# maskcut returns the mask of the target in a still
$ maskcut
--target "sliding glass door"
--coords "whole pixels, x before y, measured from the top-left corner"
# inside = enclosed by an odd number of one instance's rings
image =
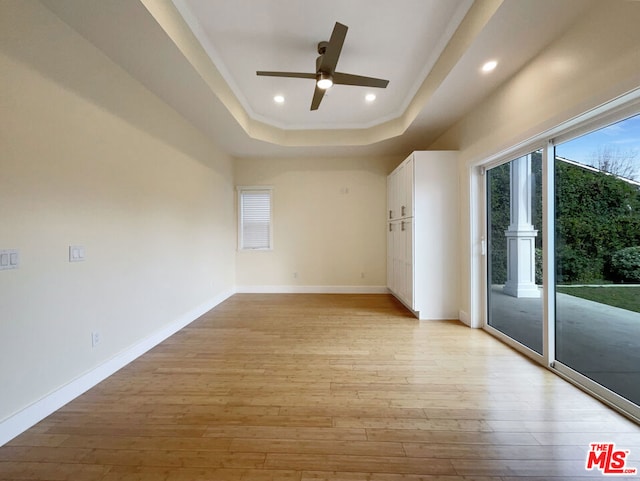
[[[556,243],[555,330],[556,360],[635,404],[640,405],[640,181],[640,153],[637,149],[640,137],[640,115],[557,145],[555,149],[555,233]]]
[[[488,325],[539,354],[543,352],[542,257],[542,204],[541,187],[542,151],[535,151],[487,171],[487,199],[488,211],[487,222],[488,244]]]
[[[486,267],[487,315],[485,327],[515,347],[586,387],[604,399],[636,417],[640,417],[640,114],[597,129],[582,127],[581,134],[568,132],[554,139],[538,139],[545,149],[532,151],[486,170]],[[548,285],[543,285],[543,265],[549,266]],[[543,246],[548,244],[549,248],[543,263]]]

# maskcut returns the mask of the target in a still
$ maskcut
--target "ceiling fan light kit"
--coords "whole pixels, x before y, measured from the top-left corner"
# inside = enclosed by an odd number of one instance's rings
[[[317,74],[317,80],[316,84],[318,88],[325,90],[330,89],[333,85],[333,80],[332,75],[321,72]]]
[[[335,71],[345,39],[348,27],[340,23],[336,22],[329,41],[323,41],[318,44],[318,51],[319,55],[316,60],[316,73],[257,71],[257,76],[267,76],[293,78],[314,79],[316,84],[310,110],[317,110],[327,89],[335,85],[345,85],[384,88],[389,84],[388,80],[343,73]]]

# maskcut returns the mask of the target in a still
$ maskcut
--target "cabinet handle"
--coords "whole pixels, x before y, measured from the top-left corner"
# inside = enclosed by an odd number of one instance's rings
[[[405,231],[405,223],[403,220],[401,223],[401,231]]]
[[[392,228],[393,224],[389,223],[389,232],[392,232]]]
[[[392,210],[389,210],[389,219],[392,219],[393,218],[392,214]]]
[[[405,205],[401,206],[401,216],[405,216],[405,206],[403,206]]]

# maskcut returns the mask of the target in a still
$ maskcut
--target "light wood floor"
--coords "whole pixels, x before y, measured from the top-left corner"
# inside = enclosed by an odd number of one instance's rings
[[[575,480],[582,477],[603,478],[601,472],[584,470],[589,442],[612,441],[631,452],[629,466],[640,468],[640,428],[559,378],[521,356],[483,331],[469,329],[456,321],[417,322],[389,295],[235,295],[182,331],[0,449],[0,479],[102,480],[351,481],[444,481]]]

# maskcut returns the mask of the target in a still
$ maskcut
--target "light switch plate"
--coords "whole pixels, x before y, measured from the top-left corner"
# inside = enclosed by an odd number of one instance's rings
[[[69,247],[69,262],[80,262],[85,260],[85,251],[83,246],[73,245]]]
[[[0,250],[0,270],[18,269],[20,263],[20,259],[19,250],[15,249],[7,249],[3,250]]]

